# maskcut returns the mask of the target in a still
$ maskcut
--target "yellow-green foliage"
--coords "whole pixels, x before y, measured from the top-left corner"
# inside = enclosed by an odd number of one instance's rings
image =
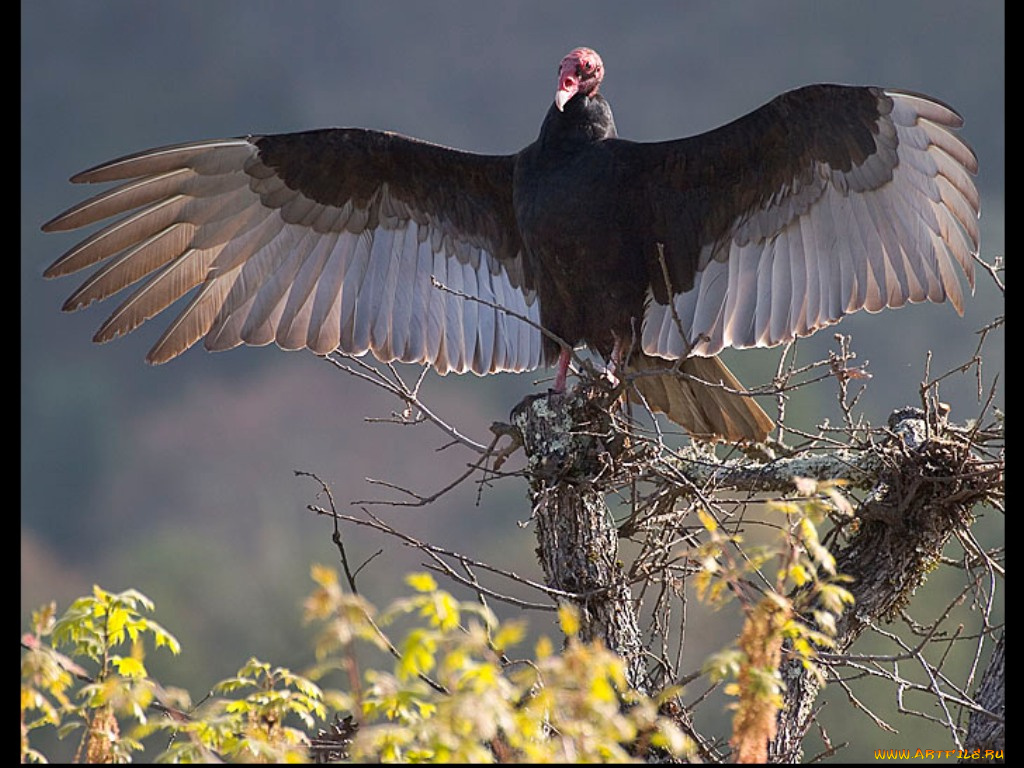
[[[424,573],[407,577],[412,592],[380,612],[358,595],[344,589],[334,569],[313,566],[314,591],[305,601],[305,619],[316,626],[315,663],[303,676],[252,658],[195,707],[184,692],[168,690],[149,678],[144,662],[144,639],[178,654],[178,641],[146,615],[154,606],[139,592],[110,593],[96,587],[92,596],[76,600],[58,621],[54,604],[34,613],[31,632],[22,637],[22,761],[42,761],[44,757],[29,744],[33,729],[55,726],[61,736],[84,725],[76,757],[92,762],[126,762],[148,736],[162,734],[160,760],[182,762],[298,762],[310,760],[310,734],[329,733],[332,713],[349,716],[343,735],[326,746],[356,762],[643,762],[645,757],[690,756],[692,745],[661,708],[680,693],[670,688],[652,699],[629,689],[622,660],[601,644],[578,641],[579,616],[566,604],[559,611],[564,647],[542,637],[529,654],[516,649],[527,634],[523,622],[500,622],[480,603],[458,601]],[[715,606],[737,598],[746,618],[737,644],[712,656],[704,670],[735,698],[732,743],[738,762],[764,761],[784,692],[780,667],[787,654],[813,671],[816,649],[830,645],[840,615],[851,600],[816,529],[826,515],[847,512],[836,486],[799,481],[800,499],[769,504],[782,518],[779,541],[733,555],[739,537],[725,534],[708,513],[700,515],[708,536],[694,556],[703,564],[697,579],[698,596]],[[390,668],[360,669],[359,647],[368,645],[391,656]],[[318,681],[339,679],[345,689],[321,688]]]
[[[850,515],[850,506],[835,484],[802,479],[795,482],[802,499],[768,502],[769,510],[783,515],[778,544],[745,548],[742,560],[729,555],[729,543],[738,543],[738,536],[725,536],[711,516],[701,512],[701,520],[710,537],[701,550],[702,570],[698,577],[698,595],[711,604],[720,605],[737,595],[745,615],[744,626],[735,646],[713,655],[704,666],[713,680],[730,680],[724,691],[735,698],[732,743],[736,762],[766,763],[768,743],[775,737],[778,713],[782,706],[785,687],[780,670],[785,643],[791,655],[812,673],[818,674],[814,661],[818,647],[831,647],[839,616],[853,600],[851,593],[838,584],[844,579],[836,573],[834,557],[820,542],[817,530],[828,514]],[[756,590],[749,585],[765,583],[754,576],[775,558],[778,562],[773,585]]]
[[[251,658],[235,675],[216,685],[214,695],[193,708],[184,694],[166,691],[146,675],[141,640],[145,633],[177,653],[175,638],[137,612],[153,607],[136,591],[113,595],[97,588],[93,597],[76,601],[58,622],[53,605],[35,614],[32,634],[25,635],[22,680],[22,760],[43,760],[28,742],[31,730],[48,725],[66,729],[71,722],[87,726],[78,757],[97,762],[127,761],[145,738],[161,731],[166,748],[158,760],[181,762],[243,761],[296,762],[309,760],[309,735],[328,720],[328,710],[353,713],[357,728],[346,750],[353,761],[426,762],[638,762],[651,747],[675,755],[686,755],[691,744],[658,709],[659,702],[629,691],[620,659],[601,645],[578,642],[576,614],[566,606],[558,613],[568,641],[559,653],[549,639],[539,640],[531,658],[508,659],[513,648],[525,638],[525,626],[518,621],[501,625],[489,610],[476,603],[461,602],[439,588],[429,575],[410,575],[411,596],[396,601],[381,614],[359,597],[343,590],[333,569],[313,567],[316,589],[305,602],[306,619],[317,624],[316,664],[305,677]],[[361,641],[395,654],[391,669],[358,670],[354,652]],[[314,681],[338,669],[351,683],[346,690],[322,690]],[[401,617],[414,619],[414,624],[394,646],[383,629]],[[99,667],[92,673],[56,647],[71,646],[71,655]],[[116,652],[126,642],[132,647],[128,657]]]
[[[23,760],[43,761],[44,757],[29,746],[29,732],[44,725],[56,727],[61,737],[78,728],[85,727],[76,755],[91,762],[125,762],[141,743],[121,733],[118,717],[129,718],[146,725],[152,705],[164,701],[173,704],[180,694],[163,690],[148,677],[143,661],[143,640],[148,636],[157,647],[166,646],[174,655],[180,651],[178,641],[158,624],[141,613],[152,611],[154,605],[143,595],[133,590],[113,594],[94,586],[93,595],[77,599],[57,621],[55,603],[33,613],[31,632],[23,636],[21,711]],[[93,666],[93,672],[56,650],[57,646],[70,646],[72,655]],[[120,647],[127,645],[128,656],[117,652]]]
[[[379,628],[402,616],[415,615],[423,624],[409,631],[398,646],[393,671],[368,671],[361,696],[348,696],[347,707],[363,718],[349,753],[355,761],[376,759],[402,762],[624,762],[640,759],[632,755],[653,746],[674,754],[684,754],[690,745],[671,721],[658,715],[658,702],[629,691],[621,659],[599,644],[585,644],[575,640],[577,621],[571,609],[564,607],[560,613],[563,630],[570,639],[559,654],[549,639],[539,640],[532,659],[507,660],[526,632],[522,622],[499,623],[490,611],[477,603],[460,602],[438,588],[431,576],[417,573],[407,579],[417,594],[396,602],[377,619],[365,605],[362,617],[354,610],[352,597],[343,593],[333,570],[314,568],[314,577],[320,586],[307,603],[307,617],[323,623],[317,646],[323,668],[350,668],[345,654],[352,638],[361,637],[384,645]]]

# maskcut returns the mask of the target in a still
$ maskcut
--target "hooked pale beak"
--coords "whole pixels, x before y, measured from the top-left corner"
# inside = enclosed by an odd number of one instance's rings
[[[579,91],[580,80],[576,73],[576,62],[567,58],[563,63],[559,77],[559,86],[555,96],[555,105],[559,111],[563,111],[566,103]]]
[[[562,87],[555,93],[555,104],[559,111],[564,111],[564,105],[576,94],[578,89],[577,85],[574,85],[570,88]]]

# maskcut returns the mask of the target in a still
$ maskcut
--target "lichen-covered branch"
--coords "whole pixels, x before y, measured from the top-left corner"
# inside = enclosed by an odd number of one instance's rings
[[[939,560],[944,544],[970,524],[974,506],[1001,498],[1003,463],[976,451],[977,433],[945,424],[912,407],[895,412],[885,430],[861,447],[761,461],[721,461],[711,453],[644,453],[643,439],[619,429],[607,410],[609,391],[599,386],[582,386],[570,394],[533,397],[516,407],[511,418],[526,453],[539,556],[549,586],[571,594],[583,613],[585,638],[601,638],[627,661],[631,683],[644,690],[655,677],[664,681],[664,669],[656,677],[646,667],[657,654],[648,652],[639,622],[638,605],[619,557],[617,536],[638,530],[632,518],[617,531],[605,502],[606,494],[640,477],[653,486],[647,494],[647,528],[679,523],[678,500],[687,495],[732,490],[779,493],[792,491],[794,478],[839,479],[866,491],[855,514],[856,522],[834,546],[838,572],[853,578],[849,588],[857,602],[838,622],[833,653],[843,654],[868,626],[896,618]],[[812,724],[820,681],[796,662],[784,664],[785,702],[768,756],[777,763],[801,760],[803,739]]]
[[[1003,550],[987,549],[972,537],[971,523],[979,505],[1002,512],[1004,459],[1001,417],[955,426],[929,384],[923,407],[897,410],[882,429],[855,418],[844,388],[840,398],[845,417],[841,427],[820,426],[816,434],[779,431],[801,442],[796,448],[778,443],[739,450],[726,445],[677,447],[656,420],[650,423],[621,408],[621,390],[583,364],[574,390],[528,397],[513,410],[509,424],[495,423],[491,444],[470,440],[421,406],[420,379],[409,385],[392,369],[391,377],[346,369],[398,396],[407,407],[396,419],[402,424],[432,421],[450,440],[478,453],[457,480],[428,495],[378,481],[414,500],[388,503],[428,505],[470,477],[528,479],[532,524],[545,583],[412,537],[362,506],[363,518],[330,511],[335,523],[362,525],[424,553],[433,569],[485,599],[496,599],[521,609],[550,610],[566,600],[578,608],[581,640],[600,640],[624,660],[630,686],[652,696],[685,683],[686,693],[665,700],[665,710],[694,741],[705,762],[737,759],[722,736],[697,733],[692,718],[715,686],[701,662],[685,654],[691,600],[724,557],[749,565],[742,578],[718,585],[739,598],[772,593],[804,611],[803,594],[784,596],[747,533],[764,529],[799,550],[785,523],[765,512],[767,500],[788,502],[797,488],[845,488],[850,496],[832,508],[834,525],[823,540],[856,603],[834,625],[834,643],[817,657],[825,678],[811,674],[797,661],[784,660],[780,672],[785,686],[774,732],[763,728],[771,762],[796,762],[803,759],[803,742],[815,719],[822,679],[839,684],[852,705],[883,729],[890,728],[851,687],[852,679],[880,677],[890,685],[900,713],[922,717],[945,728],[955,746],[1002,744],[1002,639],[981,685],[972,693],[985,653],[1000,628],[993,620]],[[908,604],[931,570],[939,566],[963,568],[964,586],[940,617],[920,625],[909,617]],[[949,611],[969,597],[978,609],[980,627],[947,631]],[[887,639],[896,649],[890,657],[857,655],[850,647],[865,631]],[[951,676],[946,661],[950,648],[975,643],[970,670]],[[509,580],[539,596],[530,602],[478,580],[476,570],[484,580]],[[937,705],[929,713],[903,707],[903,692],[923,694]],[[723,530],[722,551],[709,556],[707,520]],[[845,348],[831,375],[850,376],[852,354]],[[526,460],[523,469],[498,472],[521,447]],[[962,561],[941,552],[953,537],[964,547]],[[915,664],[925,681],[907,680],[898,665]],[[776,380],[780,392],[790,385],[791,370]],[[902,631],[883,627],[895,618],[907,623]],[[982,416],[991,409],[992,395],[982,405]]]
[[[855,604],[838,623],[833,653],[848,649],[869,625],[894,619],[938,562],[942,549],[955,531],[969,524],[974,506],[1002,493],[1002,464],[977,456],[970,441],[951,431],[937,431],[917,445],[896,438],[878,449],[880,469],[873,492],[858,509],[859,529],[835,554],[837,571],[849,577]],[[798,762],[802,757],[802,740],[811,724],[813,704],[819,688],[818,680],[797,664],[789,664],[785,671],[786,703],[776,738],[771,746],[770,759],[775,762]],[[911,411],[906,414],[907,420],[924,417]],[[917,435],[919,425],[910,425]]]
[[[609,479],[616,452],[621,451],[623,436],[613,431],[607,405],[600,389],[578,390],[570,396],[551,394],[527,399],[513,410],[512,422],[521,435],[529,467],[532,514],[538,542],[537,554],[549,586],[575,595],[573,601],[581,611],[581,638],[589,641],[599,638],[625,660],[630,684],[638,690],[645,690],[643,645],[632,596],[618,554],[618,535],[605,501],[604,479]]]

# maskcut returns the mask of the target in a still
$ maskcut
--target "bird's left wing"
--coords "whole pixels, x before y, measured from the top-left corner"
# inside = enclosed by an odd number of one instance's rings
[[[644,222],[650,286],[641,341],[646,353],[667,358],[716,354],[726,347],[770,347],[816,331],[859,309],[875,311],[912,302],[948,300],[962,314],[961,272],[973,288],[973,259],[979,248],[979,196],[972,178],[978,167],[974,153],[955,132],[963,120],[948,106],[918,94],[864,87],[815,85],[788,92],[744,117],[711,132],[677,141],[621,146],[622,161],[635,174],[629,188],[643,191],[635,219]]]
[[[326,130],[200,142],[159,148],[115,160],[74,176],[72,182],[124,182],[55,217],[43,226],[44,231],[68,231],[126,213],[64,254],[44,273],[51,278],[103,263],[65,303],[64,310],[75,310],[142,281],[96,333],[97,342],[126,333],[189,293],[192,297],[146,357],[151,363],[167,362],[203,338],[209,350],[275,342],[286,349],[308,348],[321,355],[338,349],[358,355],[370,351],[379,359],[431,364],[439,371],[486,373],[532,369],[542,361],[538,306],[533,278],[525,261],[512,206],[512,158],[468,153],[393,134],[359,129]]]

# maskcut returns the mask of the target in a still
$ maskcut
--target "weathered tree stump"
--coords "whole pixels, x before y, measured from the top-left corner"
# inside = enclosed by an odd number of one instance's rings
[[[612,428],[608,406],[614,395],[597,383],[564,395],[553,393],[527,398],[512,411],[511,420],[521,437],[527,458],[533,519],[538,543],[536,551],[549,587],[566,592],[566,598],[579,608],[581,621],[580,638],[587,641],[600,639],[624,659],[630,684],[639,691],[645,688],[643,646],[632,597],[618,554],[618,535],[605,500],[605,482],[614,472],[614,463],[623,446],[623,435]]]

